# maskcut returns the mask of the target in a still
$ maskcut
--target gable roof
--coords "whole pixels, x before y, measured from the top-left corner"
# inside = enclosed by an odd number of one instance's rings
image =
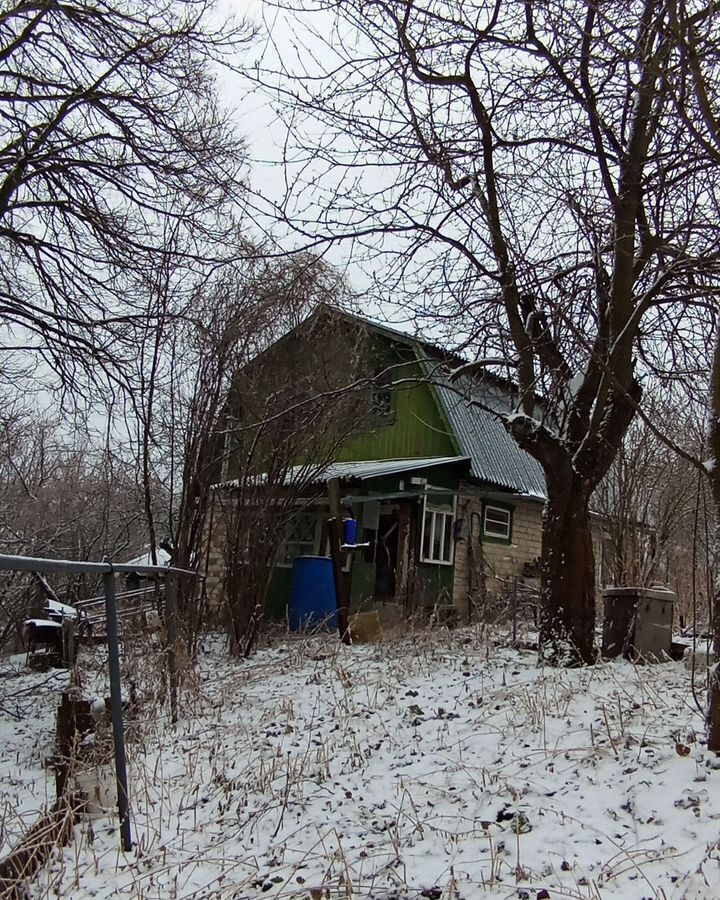
[[[512,390],[514,386],[509,380],[489,372],[480,380],[464,375],[452,383],[442,364],[467,362],[455,354],[425,340],[347,312],[333,309],[332,312],[374,332],[413,347],[417,357],[424,364],[439,405],[456,440],[460,454],[471,459],[470,475],[476,479],[510,491],[542,499],[546,499],[546,488],[543,470],[538,461],[521,449],[506,429],[502,419],[485,407],[491,407],[499,413],[513,411]],[[476,405],[473,400],[481,401],[483,406]]]

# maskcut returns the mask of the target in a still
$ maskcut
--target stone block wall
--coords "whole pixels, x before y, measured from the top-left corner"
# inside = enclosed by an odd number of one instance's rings
[[[482,535],[483,502],[494,503],[480,488],[461,485],[457,508],[457,519],[462,520],[462,529],[457,536],[454,551],[454,569],[453,602],[462,617],[467,615],[469,595],[472,591],[476,604],[480,603],[480,583],[484,576],[486,596],[495,599],[510,589],[514,578],[526,585],[539,588],[539,577],[533,577],[525,569],[535,570],[541,555],[543,502],[535,500],[526,500],[509,495],[501,501],[494,495],[499,505],[511,506],[513,510],[511,544],[490,541]],[[593,541],[599,589],[602,552],[602,530],[599,523],[593,523]]]
[[[208,601],[208,610],[209,618],[213,621],[217,621],[221,614],[226,575],[225,568],[225,545],[227,537],[225,519],[222,507],[222,490],[216,490],[213,494],[210,511],[205,523],[203,539],[202,565],[206,579],[206,594]]]

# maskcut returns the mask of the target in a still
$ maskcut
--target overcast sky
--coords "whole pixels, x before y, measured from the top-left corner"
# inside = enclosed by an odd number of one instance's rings
[[[273,109],[272,101],[257,91],[249,90],[248,83],[241,75],[224,70],[220,75],[218,85],[222,103],[231,108],[240,133],[246,141],[251,169],[250,179],[253,189],[271,200],[279,200],[282,195],[283,176],[282,153],[286,133],[284,125],[278,119]],[[291,18],[291,14],[261,0],[222,0],[219,10],[221,14],[231,11],[258,24],[260,29],[260,36],[248,50],[244,65],[250,69],[262,58],[267,62],[275,56],[275,47],[281,54],[291,48],[297,25]],[[326,258],[344,272],[354,290],[362,290],[366,279],[361,269],[349,261],[347,246],[339,245],[328,251]],[[295,235],[283,240],[283,245],[297,246],[299,240]],[[315,26],[322,22],[323,12],[312,16]],[[326,14],[329,30],[331,17]]]

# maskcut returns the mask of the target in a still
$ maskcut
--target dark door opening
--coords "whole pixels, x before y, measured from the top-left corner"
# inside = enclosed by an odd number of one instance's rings
[[[375,556],[376,562],[375,595],[376,600],[382,602],[393,601],[396,593],[398,561],[399,517],[398,510],[394,509],[386,513],[382,511],[379,517]]]

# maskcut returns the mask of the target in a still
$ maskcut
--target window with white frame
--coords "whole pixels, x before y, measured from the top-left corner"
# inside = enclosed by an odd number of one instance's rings
[[[290,566],[295,558],[300,556],[317,554],[319,516],[315,513],[296,513],[288,526],[286,538],[280,549],[279,564],[285,566]]]
[[[426,496],[424,500],[424,511],[421,547],[421,561],[442,564],[452,564],[454,544],[453,537],[454,511],[454,498],[448,502],[444,502],[441,496]]]
[[[510,543],[512,538],[512,509],[509,507],[485,503],[483,513],[483,536],[488,539],[499,542]]]

